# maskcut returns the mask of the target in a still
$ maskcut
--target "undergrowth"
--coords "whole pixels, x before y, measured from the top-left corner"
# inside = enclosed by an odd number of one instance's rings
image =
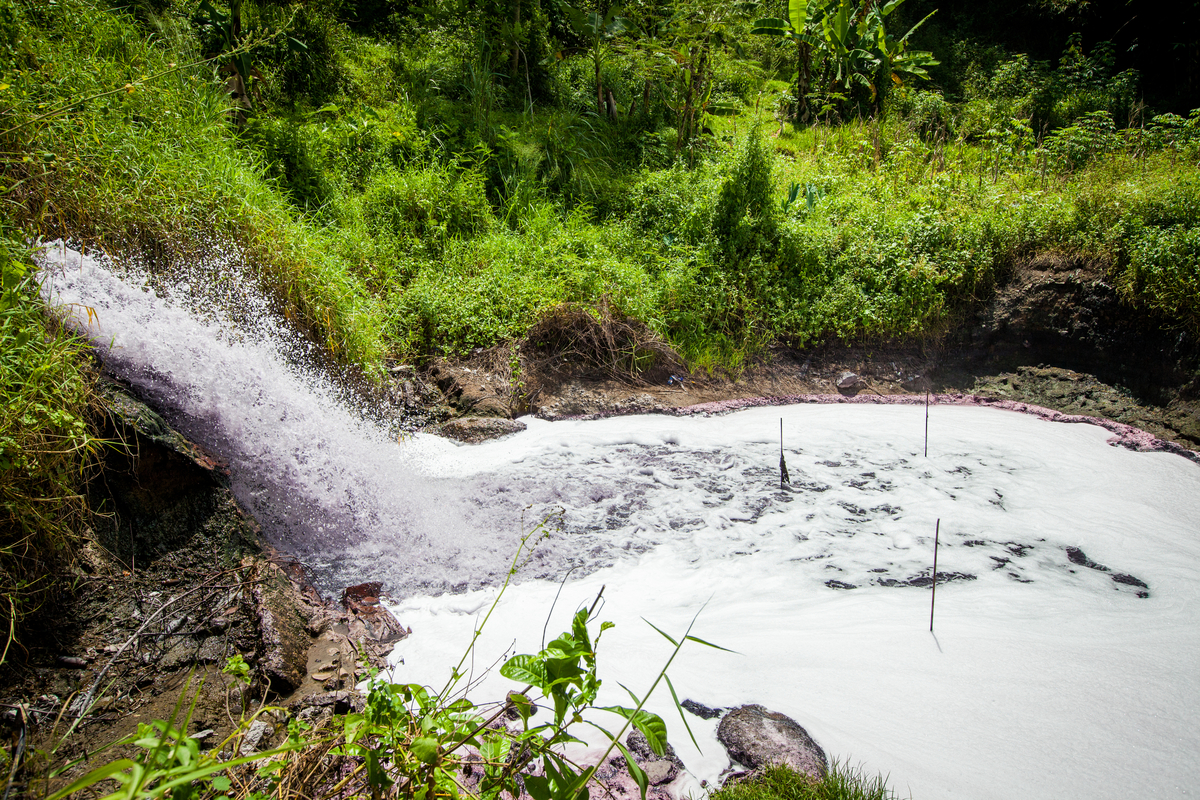
[[[84,345],[44,315],[27,249],[6,236],[0,238],[0,639],[0,664],[6,660],[13,645],[20,647],[31,617],[69,591],[69,571],[87,526],[88,511],[82,491],[103,443],[92,434],[98,409]]]
[[[887,91],[812,98],[816,120],[797,125],[791,56],[750,32],[750,19],[720,4],[629,8],[626,23],[583,29],[560,9],[540,8],[515,28],[499,26],[479,8],[407,7],[385,13],[371,3],[209,3],[169,0],[124,5],[90,0],[0,0],[0,217],[16,243],[61,236],[118,254],[133,251],[161,269],[217,246],[236,253],[288,317],[336,359],[379,377],[389,362],[421,363],[531,341],[575,342],[602,372],[632,377],[651,363],[736,372],[773,341],[804,348],[829,341],[937,341],[967,320],[1027,261],[1042,253],[1091,265],[1125,300],[1171,330],[1200,334],[1200,115],[1155,114],[1137,100],[1138,75],[1117,69],[1111,47],[1068,40],[1057,64],[959,42],[947,93],[910,81]],[[4,355],[15,374],[36,374],[44,346],[62,353],[62,392],[31,425],[62,435],[79,417],[87,380],[57,334],[38,334]],[[14,306],[28,332],[54,329],[23,299]],[[46,467],[49,497],[75,496],[56,489],[60,469]],[[13,297],[33,298],[32,284],[5,286]],[[242,11],[241,34],[226,27],[234,5]],[[613,96],[597,106],[597,79]]]
[[[289,315],[337,357],[374,371],[387,360],[420,361],[515,341],[562,305],[599,308],[604,297],[669,343],[694,368],[735,369],[773,340],[802,347],[830,340],[939,338],[972,313],[1024,257],[1046,251],[1103,264],[1127,300],[1184,329],[1197,327],[1196,163],[1200,117],[1154,116],[1123,130],[1113,120],[1129,109],[1130,74],[1109,80],[1106,51],[1068,46],[1058,67],[994,58],[971,61],[959,105],[912,85],[889,94],[886,116],[824,120],[808,127],[774,126],[789,86],[748,62],[719,57],[712,76],[726,116],[705,116],[708,134],[679,151],[669,84],[655,89],[654,53],[615,43],[600,64],[621,113],[615,121],[595,114],[590,56],[568,54],[520,95],[485,67],[466,29],[439,17],[385,40],[328,10],[247,6],[248,56],[257,69],[251,110],[231,111],[228,58],[213,54],[212,33],[181,2],[124,12],[87,0],[64,0],[44,9],[4,0],[3,83],[4,215],[27,231],[106,246],[187,255],[215,240],[240,248]],[[781,67],[756,43],[760,65]]]
[[[835,761],[826,776],[819,781],[781,765],[771,765],[748,779],[730,783],[710,794],[710,800],[894,800],[897,796],[887,783],[886,776],[870,776],[863,771]]]

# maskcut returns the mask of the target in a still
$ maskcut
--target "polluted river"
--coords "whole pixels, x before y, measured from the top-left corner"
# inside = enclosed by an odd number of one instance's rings
[[[1058,423],[1005,410],[935,404],[928,413],[921,405],[800,404],[678,416],[652,415],[550,422],[528,417],[526,431],[483,444],[463,445],[425,434],[395,435],[310,362],[307,345],[277,322],[269,304],[198,269],[165,285],[131,268],[52,244],[40,256],[48,299],[68,312],[110,369],[189,437],[228,462],[235,495],[262,524],[267,541],[306,564],[323,593],[366,580],[383,581],[394,615],[414,632],[392,654],[397,680],[442,685],[491,606],[524,539],[530,546],[468,659],[474,700],[495,699],[514,687],[492,665],[512,652],[534,652],[600,596],[599,617],[616,623],[600,644],[601,705],[628,701],[620,682],[639,694],[648,689],[673,648],[649,623],[675,636],[695,620],[693,634],[728,650],[686,645],[669,670],[677,695],[716,709],[756,702],[798,720],[832,756],[883,774],[901,795],[924,798],[1186,797],[1200,782],[1200,466],[1178,455],[1112,446],[1112,432],[1096,425]],[[694,745],[667,692],[650,700],[690,773],[671,787],[681,796],[700,796],[730,765],[711,721],[689,715]],[[936,606],[930,607],[935,531],[938,537]],[[791,481],[780,485],[781,443]]]

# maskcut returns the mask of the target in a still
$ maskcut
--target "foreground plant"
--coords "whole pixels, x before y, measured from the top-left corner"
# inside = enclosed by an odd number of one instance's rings
[[[386,794],[419,800],[466,795],[491,800],[506,792],[515,798],[525,791],[536,800],[586,800],[596,772],[615,748],[620,751],[644,798],[649,779],[621,741],[631,725],[643,734],[655,754],[663,755],[667,743],[665,722],[643,705],[664,679],[670,686],[667,670],[686,640],[717,647],[690,634],[691,626],[678,641],[656,628],[675,648],[648,691],[640,698],[625,687],[635,706],[595,706],[602,680],[597,676],[597,648],[601,637],[614,623],[602,622],[594,635],[589,631],[600,599],[574,613],[571,626],[536,654],[514,655],[501,666],[500,675],[526,685],[486,712],[465,696],[463,667],[513,575],[531,536],[525,537],[514,560],[509,576],[444,688],[435,694],[422,685],[391,683],[376,675],[372,680],[365,711],[342,718],[339,744],[331,753],[360,759],[354,771],[329,789],[330,796],[356,788],[356,783],[376,798]],[[571,731],[582,723],[602,731],[609,744],[600,759],[591,766],[580,766],[562,753],[562,745],[582,741]],[[612,712],[624,721],[615,734],[589,718],[597,711]],[[543,706],[552,710],[552,718],[532,725],[531,719]],[[503,720],[520,718],[520,731],[511,730]],[[463,779],[477,768],[482,772],[477,781]],[[672,686],[671,694],[684,719]]]

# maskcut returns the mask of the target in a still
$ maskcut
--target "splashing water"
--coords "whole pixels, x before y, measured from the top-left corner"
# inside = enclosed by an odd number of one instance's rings
[[[808,406],[749,410],[718,418],[629,417],[588,422],[531,422],[523,434],[470,448],[422,435],[398,443],[306,362],[304,343],[277,324],[268,304],[226,282],[236,300],[215,298],[202,276],[156,293],[141,272],[55,246],[42,257],[51,302],[74,303],[76,325],[92,338],[109,368],[159,407],[185,434],[229,461],[235,493],[261,521],[271,541],[316,568],[326,589],[371,578],[386,582],[399,617],[416,632],[396,650],[398,677],[440,685],[504,574],[523,530],[560,508],[561,528],[538,548],[481,638],[479,664],[512,650],[536,651],[544,621],[553,633],[606,583],[604,617],[619,622],[601,647],[605,692],[621,683],[643,690],[661,660],[656,637],[637,617],[677,630],[707,601],[695,633],[740,652],[686,651],[671,671],[678,691],[712,707],[759,701],[800,720],[829,751],[863,759],[916,797],[1189,796],[1200,783],[1200,669],[1200,468],[1174,455],[1109,448],[1105,430],[977,408],[935,408],[929,458],[921,457],[924,410],[918,407]],[[693,720],[703,752],[692,747],[676,713],[659,701],[672,740],[697,778],[714,779],[727,764],[709,723]],[[936,639],[928,633],[933,530],[942,520]],[[781,490],[778,473],[780,416],[791,483]],[[510,686],[492,674],[478,687],[482,698],[499,697]],[[551,613],[557,580],[570,573],[561,600]],[[84,304],[100,316],[90,326]]]

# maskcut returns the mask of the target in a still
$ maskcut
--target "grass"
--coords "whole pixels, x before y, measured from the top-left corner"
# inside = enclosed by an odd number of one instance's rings
[[[710,800],[892,800],[898,796],[887,786],[887,778],[881,775],[869,776],[860,769],[854,769],[835,761],[824,779],[819,781],[783,766],[774,765],[764,768],[761,773],[749,779],[726,785],[709,795]]]
[[[1173,123],[1174,149],[1148,133],[1135,143],[1102,125],[1065,128],[1042,150],[1018,129],[982,129],[1019,106],[992,107],[978,98],[963,106],[960,137],[952,135],[954,108],[930,92],[899,96],[890,119],[775,132],[771,94],[735,117],[709,118],[716,135],[701,143],[694,168],[673,165],[674,132],[665,104],[612,123],[588,113],[589,71],[568,58],[553,69],[548,90],[564,107],[505,103],[453,32],[435,30],[395,44],[359,35],[313,11],[293,23],[323,57],[322,68],[301,82],[295,57],[273,39],[261,51],[264,99],[244,130],[233,130],[223,85],[201,55],[191,22],[177,7],[138,17],[84,0],[66,0],[38,13],[4,0],[19,22],[4,75],[7,121],[30,123],[42,109],[80,100],[66,112],[0,137],[11,157],[4,165],[6,216],[26,231],[68,236],[118,249],[135,246],[184,255],[216,240],[237,246],[296,321],[339,358],[373,371],[387,360],[417,361],[519,339],[540,319],[563,303],[598,306],[603,298],[644,323],[698,368],[733,369],[772,340],[803,346],[830,340],[939,338],[968,316],[1023,257],[1046,250],[1104,264],[1128,301],[1184,329],[1198,326],[1195,141],[1176,135],[1190,123]],[[786,87],[750,72],[735,81],[743,97]],[[637,99],[637,86],[614,80],[622,107]],[[614,56],[627,69],[638,67],[633,53]],[[128,83],[130,91],[83,100]]]
[[[0,483],[0,639],[0,663],[4,662],[14,644],[18,647],[33,616],[69,591],[69,571],[88,520],[88,509],[82,491],[104,443],[92,434],[99,411],[85,347],[44,315],[26,249],[8,237],[0,239]]]

